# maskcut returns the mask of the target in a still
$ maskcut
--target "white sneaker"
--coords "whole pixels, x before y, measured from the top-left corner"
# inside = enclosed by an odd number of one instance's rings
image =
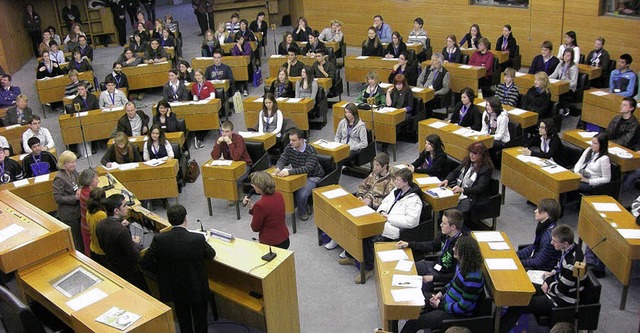
[[[325,248],[328,250],[332,250],[334,249],[338,246],[338,242],[337,244],[334,240],[331,240],[329,243],[325,244]]]
[[[339,256],[339,258],[344,258],[348,257],[346,255],[346,250],[344,251],[342,251]]]
[[[244,90],[243,94],[244,96],[248,96],[248,94],[247,90]]]
[[[194,137],[194,145],[196,149],[199,149],[200,148],[199,145],[198,139]]]

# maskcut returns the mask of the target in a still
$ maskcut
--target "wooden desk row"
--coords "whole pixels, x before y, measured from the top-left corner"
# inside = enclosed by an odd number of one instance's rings
[[[19,154],[23,152],[22,147],[22,134],[30,127],[27,125],[9,125],[11,126],[0,127],[0,135],[6,138],[9,143],[13,149],[14,154]]]
[[[154,64],[142,64],[132,67],[125,67],[121,70],[127,77],[129,86],[129,90],[136,90],[161,87],[168,82],[168,71],[174,66],[168,61]]]
[[[292,119],[299,129],[305,131],[309,131],[309,120],[308,113],[312,110],[315,105],[315,100],[308,98],[304,98],[299,101],[292,102],[287,99],[278,99],[278,107],[285,117]],[[244,115],[247,128],[255,128],[258,123],[259,112],[263,110],[263,98],[251,96],[244,99]]]
[[[226,56],[222,58],[222,63],[227,65],[231,67],[235,81],[248,81],[250,76],[249,75],[248,64],[249,66],[251,60],[250,56]],[[213,65],[213,57],[196,57],[192,59],[191,64],[192,68],[196,69],[199,68],[204,71],[208,67]]]
[[[185,139],[184,132],[170,132],[165,134],[167,140],[171,143],[176,143],[181,147],[185,144]],[[144,143],[148,140],[146,135],[142,136],[133,136],[129,137],[129,143],[134,145],[139,151],[143,152]],[[114,139],[112,137],[107,143],[107,147],[111,147],[114,143]]]
[[[417,54],[421,53],[424,49],[424,45],[420,42],[412,42],[410,43],[405,43],[407,48],[407,52],[408,50],[412,50]],[[382,43],[384,51],[388,47],[389,43]]]
[[[515,107],[502,104],[503,110],[507,111],[509,120],[517,123],[521,126],[523,130],[538,124],[538,120],[539,113],[521,109]],[[479,98],[474,99],[474,103],[478,108],[480,112],[484,112],[486,108],[486,100]]]
[[[582,120],[586,122],[591,123],[606,129],[611,121],[615,116],[620,114],[620,110],[623,98],[622,96],[609,92],[609,89],[596,89],[592,88],[584,92],[582,110]],[[640,112],[634,112],[635,119],[640,119]]]
[[[314,81],[319,85],[317,86],[321,87],[328,93],[333,83],[331,79],[329,78],[315,78]],[[266,87],[270,87],[273,81],[277,79],[276,78],[275,76],[267,78],[264,82],[265,86]],[[294,90],[297,83],[297,82],[301,80],[301,77],[289,77],[289,79],[294,85]]]
[[[39,79],[35,81],[39,100],[40,100],[40,104],[59,102],[63,100],[66,85],[70,84],[71,80],[68,75],[61,75],[51,78]],[[78,76],[79,80],[85,80],[89,82],[93,82],[94,75],[93,71],[80,72]]]
[[[456,124],[448,123],[446,121],[430,118],[419,122],[418,126],[419,148],[419,152],[424,149],[425,142],[424,138],[430,134],[437,134],[442,140],[445,145],[447,154],[460,161],[462,161],[468,154],[468,147],[475,142],[482,142],[487,148],[491,148],[493,145],[494,139],[492,135],[481,134],[468,136],[455,131],[465,131],[465,128]]]
[[[118,179],[126,189],[135,194],[136,198],[140,200],[144,200],[170,198],[175,198],[177,204],[179,195],[176,177],[179,169],[179,162],[175,159],[171,159],[158,166],[149,166],[143,163],[137,163],[137,167],[132,169],[124,170],[117,169],[108,171],[104,166],[97,166],[98,175],[104,175],[108,172]]]

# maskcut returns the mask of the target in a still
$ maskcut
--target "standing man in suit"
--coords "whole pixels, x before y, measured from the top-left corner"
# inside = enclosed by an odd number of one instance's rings
[[[181,332],[186,333],[207,333],[207,306],[209,291],[207,274],[203,264],[205,259],[210,261],[214,259],[216,253],[201,234],[192,233],[187,230],[187,210],[180,204],[168,208],[167,215],[169,221],[173,227],[167,232],[157,234],[154,238],[141,263],[141,267],[146,270],[157,274],[161,302],[173,301]]]

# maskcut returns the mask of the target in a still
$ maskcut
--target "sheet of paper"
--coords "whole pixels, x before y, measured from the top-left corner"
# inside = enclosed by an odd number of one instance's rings
[[[477,131],[467,128],[460,128],[451,133],[463,136],[468,137],[481,135],[481,133]]]
[[[104,298],[108,296],[105,292],[97,288],[96,288],[84,293],[71,300],[66,303],[72,310],[77,311]]]
[[[594,202],[593,205],[596,210],[602,212],[620,212],[621,210],[619,206],[615,203],[598,203]]]
[[[422,284],[422,277],[417,275],[408,275],[394,274],[392,277],[392,286],[408,288],[421,288]]]
[[[212,166],[231,166],[233,161],[231,160],[214,160],[209,164]]]
[[[19,124],[15,124],[15,125],[6,126],[5,129],[11,129],[20,127],[20,125]]]
[[[21,179],[23,180],[14,181],[13,184],[15,188],[30,184],[28,179]]]
[[[361,207],[350,209],[347,211],[348,213],[355,217],[358,217],[374,213],[376,212],[370,207],[368,206],[363,206]]]
[[[129,140],[129,142],[133,142],[137,141],[137,138],[135,137],[131,137],[127,140]]]
[[[153,167],[161,165],[165,163],[165,160],[155,159],[154,159],[144,162],[144,164],[149,166]]]
[[[556,79],[549,79],[550,84],[551,83],[556,83],[561,81],[557,79]]]
[[[86,116],[88,115],[88,111],[83,111],[85,112],[81,112],[77,113],[77,116],[80,117]]]
[[[196,57],[197,60],[211,60],[212,62],[213,58],[211,57]]]
[[[632,158],[633,156],[632,154],[621,147],[609,147],[608,150],[609,154],[612,154],[622,158]]]
[[[517,72],[515,73],[516,77],[520,77],[526,75],[527,75],[527,74],[519,72]]]
[[[239,131],[238,134],[244,138],[251,138],[263,135],[263,133],[247,131]]]
[[[554,174],[566,171],[568,170],[559,165],[551,165],[553,166],[549,166],[541,168],[541,170],[551,174]]]
[[[45,175],[36,176],[34,179],[34,183],[37,183],[47,181],[49,180],[49,174],[43,174]]]
[[[433,177],[426,177],[416,178],[416,181],[421,185],[426,185],[439,184],[442,182],[437,178],[439,177],[435,177],[431,176]]]
[[[419,93],[423,91],[424,89],[425,88],[413,87],[411,88],[412,92],[414,92]]]
[[[604,91],[594,91],[590,93],[597,96],[604,96],[609,94],[608,92]]]
[[[488,258],[490,259],[485,259],[485,261],[489,270],[517,270],[517,266],[514,260],[510,258]]]
[[[271,55],[270,58],[284,58],[287,56],[281,55],[273,54],[275,55]]]
[[[444,127],[448,125],[448,123],[440,121],[437,121],[427,125],[433,128],[440,128]]]
[[[460,65],[459,68],[465,69],[469,69],[473,68],[473,66],[469,65]]]
[[[325,140],[320,139],[322,140],[318,140],[315,142],[314,143],[321,146],[322,147],[328,149],[336,149],[342,146],[343,144],[338,142],[334,142]]]
[[[473,231],[473,234],[478,242],[504,242],[504,239],[499,231]]]
[[[110,326],[120,330],[124,330],[142,317],[137,314],[121,309],[117,307],[113,307],[98,317],[97,316],[96,321]]]
[[[394,250],[390,250],[377,252],[378,256],[381,260],[382,262],[386,262],[402,260],[407,260],[408,258],[404,250],[398,249]]]
[[[290,98],[285,102],[290,103],[297,103],[303,100],[301,99],[303,98]]]
[[[486,101],[482,101],[474,104],[484,108],[486,107]]]
[[[544,281],[544,275],[545,271],[541,270],[530,270],[526,272],[530,280],[533,284],[542,285]]]
[[[448,188],[439,187],[435,187],[426,191],[426,193],[430,195],[435,197],[442,198],[453,196],[454,194],[452,190]]]
[[[377,108],[376,112],[381,113],[385,113],[392,112],[397,110],[397,108],[389,107],[383,107],[378,109]]]
[[[424,305],[424,296],[422,292],[421,288],[403,288],[401,289],[397,289],[391,290],[391,293],[395,302],[418,302],[418,305]]]
[[[384,89],[386,89],[392,86],[392,84],[390,83],[381,82],[380,84],[379,82],[379,86]]]
[[[275,99],[277,100],[275,101],[281,102],[287,100],[287,98],[283,97],[279,97]]]
[[[262,103],[264,99],[261,97],[259,98],[254,99],[253,103],[254,102],[259,103]]]
[[[110,161],[111,165],[110,167],[104,166],[102,167],[105,169],[109,171],[112,170],[118,169],[120,165],[116,162],[111,162]]]
[[[507,112],[510,114],[517,115],[521,115],[529,111],[521,109],[515,108],[517,109],[513,109]]]
[[[121,164],[119,168],[119,169],[123,171],[128,170],[134,169],[138,167],[139,165],[140,164],[136,162],[134,163],[129,163]]]
[[[338,188],[333,190],[322,192],[322,196],[323,194],[326,198],[331,199],[338,197],[344,196],[350,194],[342,188]]]
[[[397,63],[398,59],[398,58],[382,58],[382,60],[389,61],[396,61]]]
[[[588,139],[594,138],[593,137],[598,134],[598,132],[591,132],[581,131],[577,133],[583,138]]]
[[[399,260],[395,268],[395,270],[408,272],[409,271],[410,271],[413,266],[414,262],[409,260]]]
[[[16,224],[11,224],[11,225],[1,230],[0,231],[0,243],[1,243],[21,232],[26,229],[23,228],[23,227]]]
[[[19,158],[21,161],[25,159],[24,158],[29,154],[24,153],[26,154],[23,154],[19,155]]]
[[[367,56],[359,56],[355,58],[361,60],[363,59],[367,59],[369,57]]]
[[[507,242],[488,242],[490,249],[495,250],[509,250],[510,248]]]
[[[620,234],[626,239],[640,239],[640,229],[617,229]]]

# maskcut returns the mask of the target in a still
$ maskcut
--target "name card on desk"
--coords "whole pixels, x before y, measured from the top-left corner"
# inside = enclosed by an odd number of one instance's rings
[[[397,110],[397,108],[389,107],[384,107],[375,111],[375,112],[382,113],[387,113],[392,112]]]
[[[350,209],[347,211],[348,213],[355,217],[358,217],[374,213],[376,212],[370,207],[368,206],[363,206],[361,207]]]
[[[489,270],[517,270],[517,266],[515,262],[512,258],[488,258],[490,259],[485,259],[485,261]]]
[[[551,83],[556,83],[561,81],[557,79],[556,79],[549,79],[550,84]]]

